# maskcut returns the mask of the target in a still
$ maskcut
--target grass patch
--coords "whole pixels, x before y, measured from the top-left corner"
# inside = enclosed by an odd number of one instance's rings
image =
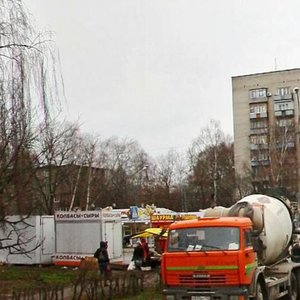
[[[63,269],[59,267],[49,266],[51,267],[25,266],[2,266],[0,269],[0,289],[10,290],[16,288],[26,288],[37,284],[44,285],[52,285],[59,284],[64,285],[74,281],[78,273],[77,271],[68,269]]]
[[[92,282],[99,276],[97,271],[89,271],[86,273],[79,269],[65,269],[55,266],[42,267],[34,266],[0,266],[0,298],[6,294],[11,294],[13,290],[15,292],[28,293],[28,297],[33,295],[38,292],[39,288],[45,288],[51,292],[52,288],[57,291],[56,287],[61,288],[75,283],[80,285],[83,277],[83,281]],[[145,274],[144,283],[144,290],[140,292],[140,289],[137,291],[138,295],[119,298],[115,297],[112,299],[147,300],[157,300],[162,299],[161,292],[158,288],[159,281],[158,280],[158,273],[150,273]],[[121,271],[114,271],[115,278],[112,276],[112,281],[119,277],[123,279],[124,275],[123,273],[117,274]],[[142,274],[137,274],[135,275],[139,276]],[[125,270],[125,277],[127,274]]]

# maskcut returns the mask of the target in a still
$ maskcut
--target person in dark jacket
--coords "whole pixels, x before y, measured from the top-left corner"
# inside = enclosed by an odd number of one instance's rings
[[[133,262],[134,260],[135,268],[140,270],[143,263],[144,255],[144,250],[141,244],[141,242],[137,242],[137,244],[134,249],[132,259]]]
[[[108,247],[107,242],[101,241],[100,244],[100,248],[98,248],[94,254],[94,257],[97,258],[99,266],[99,270],[101,275],[107,275],[108,266],[110,261],[109,258],[107,248]]]

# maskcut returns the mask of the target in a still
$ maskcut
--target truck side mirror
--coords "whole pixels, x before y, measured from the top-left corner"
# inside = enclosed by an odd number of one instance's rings
[[[254,238],[253,241],[253,250],[258,253],[259,252],[260,252],[262,248],[261,247],[261,240],[257,238]]]
[[[253,249],[258,255],[262,255],[264,249],[266,248],[259,236],[259,232],[257,230],[253,230],[252,234],[253,244]]]
[[[262,240],[257,236],[258,237],[254,237],[253,242],[253,249],[257,254],[258,258],[260,258],[260,260],[263,256],[263,252],[266,248],[266,246],[264,245]]]

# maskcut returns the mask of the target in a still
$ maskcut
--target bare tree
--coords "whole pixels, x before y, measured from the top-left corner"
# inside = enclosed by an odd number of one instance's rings
[[[82,166],[86,166],[87,170],[87,180],[86,184],[85,184],[87,188],[86,195],[85,210],[88,210],[90,208],[91,198],[93,198],[92,191],[93,187],[92,183],[94,179],[98,177],[96,176],[99,171],[97,169],[96,154],[98,142],[98,138],[90,135],[86,135],[82,137],[81,142],[79,145],[81,152],[79,153],[80,155],[80,166],[78,174],[79,178],[80,178],[80,174],[82,171]],[[75,193],[73,196],[75,197]]]
[[[198,186],[198,194],[202,199],[200,204],[202,207],[210,201],[210,205],[217,205],[218,201],[224,201],[224,195],[218,195],[225,187],[221,185],[221,182],[225,183],[225,179],[224,174],[228,174],[232,177],[228,182],[228,188],[234,190],[232,183],[235,178],[231,176],[234,172],[233,165],[233,152],[231,138],[222,132],[219,122],[211,120],[208,126],[202,128],[199,136],[192,144],[189,150],[189,158],[190,168],[192,172],[191,178],[195,178],[191,181],[194,182],[194,188]],[[207,195],[207,188],[204,187],[209,187],[210,195]]]
[[[59,96],[63,86],[58,79],[59,71],[57,56],[55,45],[49,32],[44,33],[36,32],[29,21],[28,15],[23,6],[22,1],[14,0],[0,0],[0,11],[1,15],[0,28],[0,75],[1,97],[1,113],[5,113],[7,106],[12,107],[16,124],[24,125],[31,124],[37,117],[44,122],[48,120],[55,111],[54,108],[59,108]],[[38,114],[34,113],[38,110]]]
[[[253,173],[251,169],[245,165],[244,168],[243,176],[240,176],[242,175],[236,173],[235,176],[235,191],[234,198],[236,201],[252,193],[253,193]]]
[[[271,182],[272,186],[290,186],[293,191],[297,191],[297,179],[296,172],[293,170],[296,157],[295,153],[296,145],[296,135],[294,130],[295,126],[291,124],[290,126],[281,126],[280,127],[278,123],[273,129],[270,139],[270,166]]]
[[[20,214],[27,216],[34,211],[32,182],[36,169],[34,157],[32,150],[37,135],[36,124],[41,123],[48,124],[51,116],[59,107],[57,99],[59,87],[57,76],[57,62],[55,54],[55,45],[49,40],[49,34],[37,33],[31,25],[21,0],[0,0],[0,129],[0,170],[1,174],[0,191],[0,225],[2,229],[9,224],[6,215],[11,214]],[[6,244],[6,248],[23,251],[22,245]],[[20,237],[19,233],[12,225],[11,229]]]
[[[2,176],[8,179],[3,183],[2,191],[6,191],[2,198],[7,202],[15,199],[21,205],[14,206],[14,212],[18,212],[15,208],[24,208],[25,196],[24,190],[30,189],[30,179],[34,170],[31,152],[37,132],[35,128],[37,121],[42,122],[47,125],[51,115],[50,105],[57,95],[56,66],[53,43],[49,43],[46,36],[36,32],[30,23],[21,1],[13,0],[0,0],[0,12],[1,16],[0,25],[0,113],[1,123],[0,130],[2,154]]]
[[[40,129],[39,139],[36,143],[35,148],[36,153],[35,158],[35,164],[37,168],[35,176],[35,193],[38,198],[37,203],[40,209],[39,210],[40,213],[52,214],[54,210],[54,203],[61,200],[56,198],[63,189],[65,194],[71,187],[70,182],[74,175],[74,168],[70,167],[75,164],[76,152],[79,142],[79,129],[77,124],[51,124],[48,122],[47,126]],[[72,194],[70,190],[68,194]]]
[[[145,172],[138,172],[144,168],[144,166],[149,165],[148,155],[144,152],[136,141],[129,139],[120,139],[116,137],[112,137],[99,143],[99,154],[97,160],[100,167],[106,170],[105,183],[102,187],[101,199],[98,199],[96,205],[102,207],[106,205],[115,205],[123,207],[127,207],[135,202],[137,194],[136,193],[138,187],[145,178],[146,174]]]
[[[265,192],[270,189],[286,187],[289,187],[289,191],[290,195],[297,190],[297,174],[294,167],[296,163],[296,136],[294,122],[292,119],[285,119],[281,120],[278,120],[277,124],[269,127],[269,134],[268,139],[263,135],[252,137],[252,144],[254,148],[251,152],[251,159],[253,164],[252,171],[253,177],[252,181],[256,192]]]
[[[157,205],[167,207],[179,211],[183,210],[187,210],[186,187],[186,183],[187,171],[185,161],[183,155],[179,153],[174,150],[170,150],[169,152],[164,155],[157,156],[156,162],[154,167],[154,171],[155,185],[152,186],[154,197],[153,202]]]

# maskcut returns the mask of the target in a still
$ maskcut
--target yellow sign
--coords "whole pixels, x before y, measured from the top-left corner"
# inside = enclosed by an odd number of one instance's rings
[[[151,220],[152,222],[165,221],[173,222],[175,218],[175,216],[174,215],[164,214],[156,214],[158,215],[153,214],[152,216],[151,214]]]

